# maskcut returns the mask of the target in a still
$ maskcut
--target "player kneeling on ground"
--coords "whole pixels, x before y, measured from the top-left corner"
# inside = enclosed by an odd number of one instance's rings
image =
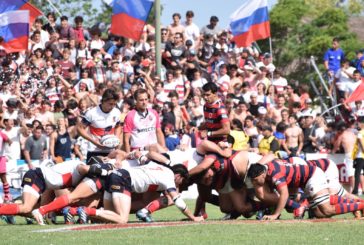
[[[22,215],[29,214],[37,206],[39,198],[42,196],[42,204],[51,201],[53,191],[55,190],[74,187],[80,182],[83,176],[93,171],[94,169],[77,160],[71,160],[49,167],[46,166],[28,170],[25,174],[22,181],[23,193],[22,198],[24,203],[20,204],[5,204],[0,206],[0,215]]]
[[[115,223],[127,223],[131,207],[131,193],[144,193],[150,191],[165,191],[170,197],[178,208],[192,221],[203,221],[203,217],[196,217],[192,215],[183,199],[180,196],[177,190],[177,186],[188,180],[188,171],[185,166],[178,164],[168,168],[152,162],[148,164],[138,167],[114,170],[111,175],[108,176],[104,197],[104,204],[105,210],[96,210],[96,216]]]
[[[252,164],[248,172],[248,177],[250,177],[254,186],[257,197],[263,202],[274,203],[277,205],[275,212],[271,215],[264,216],[263,219],[268,220],[274,220],[278,218],[286,204],[289,197],[289,188],[294,189],[303,188],[310,201],[310,207],[313,209],[315,216],[319,218],[330,217],[334,215],[341,214],[363,209],[364,208],[364,204],[361,200],[353,199],[348,199],[342,198],[336,195],[331,195],[328,186],[324,172],[319,168],[313,165],[284,165],[273,161],[266,165],[256,164]],[[267,187],[276,189],[279,194],[279,196],[272,192],[267,191]]]

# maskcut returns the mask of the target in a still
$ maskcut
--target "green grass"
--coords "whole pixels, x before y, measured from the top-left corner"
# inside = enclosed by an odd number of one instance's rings
[[[267,222],[258,223],[254,222],[233,222],[229,224],[225,222],[213,222],[205,221],[204,224],[197,224],[191,223],[191,225],[171,227],[155,227],[109,230],[89,231],[50,232],[42,233],[33,232],[42,229],[51,229],[65,227],[64,225],[50,225],[43,227],[36,225],[26,225],[23,218],[17,216],[17,225],[8,225],[4,223],[0,223],[0,244],[85,244],[197,244],[304,244],[360,244],[363,236],[361,233],[364,227],[364,220],[354,220],[351,214],[334,217],[335,219],[344,220],[344,222],[315,223],[310,222],[275,222],[271,223]],[[154,213],[153,218],[157,221],[164,221],[179,220],[184,217],[174,206],[170,208]],[[217,207],[209,206],[207,208],[210,220],[216,220],[224,216],[220,212]],[[292,214],[284,213],[281,220],[286,220],[291,219]],[[135,215],[130,215],[130,220],[135,222]],[[189,201],[189,206],[193,208],[193,202]],[[59,216],[59,220],[63,219]]]

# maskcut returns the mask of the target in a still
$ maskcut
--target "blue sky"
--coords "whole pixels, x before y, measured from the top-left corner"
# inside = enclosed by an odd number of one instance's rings
[[[219,17],[219,24],[222,28],[226,28],[229,24],[229,17],[243,2],[248,1],[255,1],[253,0],[161,0],[161,3],[164,7],[162,12],[161,21],[163,25],[169,25],[172,21],[172,15],[177,12],[181,14],[182,18],[184,19],[186,11],[190,10],[194,11],[195,15],[194,22],[200,27],[201,27],[209,23],[210,16],[215,15]],[[274,5],[278,0],[267,0],[270,6]]]
[[[160,0],[163,6],[163,10],[161,18],[162,25],[169,25],[172,21],[172,15],[177,12],[181,14],[182,18],[184,19],[186,11],[190,10],[194,11],[195,15],[194,22],[200,27],[208,24],[211,16],[214,15],[218,16],[220,21],[219,25],[223,28],[228,27],[229,23],[229,16],[240,6],[246,1],[255,1],[253,0]],[[95,6],[100,6],[102,0],[92,0]],[[269,6],[273,6],[278,0],[268,0]],[[107,1],[112,1],[110,0],[104,0]]]

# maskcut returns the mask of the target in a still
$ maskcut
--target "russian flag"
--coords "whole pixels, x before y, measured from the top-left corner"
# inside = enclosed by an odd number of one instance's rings
[[[0,13],[4,13],[9,11],[22,10],[28,10],[30,14],[29,17],[29,21],[30,25],[32,25],[37,17],[44,14],[40,11],[40,10],[33,6],[32,4],[28,3],[28,0],[0,0]]]
[[[113,12],[111,24],[111,33],[117,35],[133,39],[139,41],[140,38],[147,19],[154,2],[154,0],[115,0],[112,2]]]
[[[245,47],[250,46],[252,42],[270,37],[270,27],[268,9],[268,5],[267,0],[255,0],[253,1],[247,0],[243,5],[230,16],[231,21],[230,24],[230,28],[234,37],[233,39],[238,47]]]
[[[7,53],[23,51],[28,49],[29,24],[29,11],[25,10],[20,10],[16,11],[12,11],[0,14],[0,36],[3,40],[0,45],[4,47]]]

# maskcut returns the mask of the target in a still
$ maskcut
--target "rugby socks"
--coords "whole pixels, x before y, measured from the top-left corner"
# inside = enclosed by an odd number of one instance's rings
[[[335,210],[336,214],[342,214],[350,212],[354,212],[354,211],[363,209],[364,208],[364,204],[362,203],[340,203],[335,205]]]
[[[363,203],[364,201],[364,200],[360,199],[352,199],[346,198],[339,196],[335,195],[331,195],[330,198],[330,204],[333,205],[343,203],[361,203],[359,202]]]
[[[0,207],[0,215],[15,215],[19,213],[19,208],[18,204],[5,204]]]
[[[4,184],[3,184],[4,200],[5,201],[9,201],[10,199],[10,187],[8,183]]]
[[[65,207],[70,204],[69,200],[68,195],[64,195],[57,198],[52,202],[46,205],[42,206],[39,208],[39,212],[43,215],[47,214],[49,212],[54,211],[58,209],[61,209]]]
[[[98,209],[95,208],[83,207],[83,209],[88,216],[96,216],[96,210]]]
[[[296,209],[300,207],[300,204],[297,202],[290,199],[288,199],[286,203],[285,208],[294,209]]]
[[[74,216],[75,215],[77,215],[77,209],[79,208],[75,207],[70,207],[69,209],[69,213]]]
[[[157,199],[148,204],[146,208],[150,214],[158,210],[168,207],[168,198],[163,196],[164,197],[160,197]]]

